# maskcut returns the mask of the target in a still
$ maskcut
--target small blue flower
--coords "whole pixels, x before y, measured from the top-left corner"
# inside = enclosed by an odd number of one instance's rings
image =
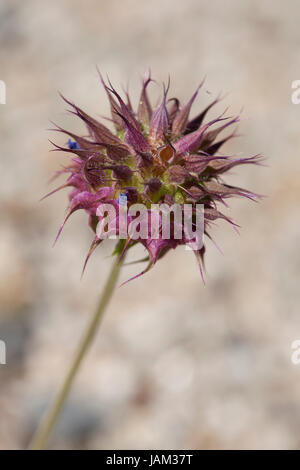
[[[73,141],[70,139],[68,141],[68,145],[69,149],[80,149],[79,144],[78,146],[77,142]]]
[[[127,197],[126,193],[120,193],[120,195],[118,199],[118,204],[121,205],[126,206],[127,204]]]

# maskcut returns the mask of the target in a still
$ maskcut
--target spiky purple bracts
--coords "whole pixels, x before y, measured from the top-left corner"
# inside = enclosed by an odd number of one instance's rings
[[[65,187],[72,188],[69,198],[69,206],[67,214],[58,234],[58,237],[66,221],[73,212],[80,209],[85,210],[89,216],[89,224],[95,233],[98,220],[97,210],[101,204],[113,204],[118,212],[120,196],[126,196],[128,205],[142,203],[151,209],[151,204],[193,204],[204,204],[204,234],[211,239],[208,229],[215,220],[224,219],[236,227],[235,223],[217,209],[218,202],[226,205],[225,199],[235,196],[241,196],[254,200],[258,198],[256,194],[241,188],[225,184],[222,179],[223,174],[235,166],[243,164],[258,164],[262,158],[258,155],[246,158],[238,158],[218,153],[223,144],[236,135],[235,130],[224,137],[218,137],[222,132],[235,125],[239,120],[239,116],[232,118],[222,115],[204,124],[205,115],[220,99],[215,100],[193,119],[189,118],[191,107],[198,94],[201,84],[186,105],[182,106],[177,98],[167,99],[169,87],[164,87],[161,104],[153,110],[146,90],[151,81],[150,75],[144,79],[137,111],[133,110],[129,97],[124,101],[111,84],[107,85],[100,74],[100,79],[108,96],[115,133],[71,102],[62,97],[71,108],[71,112],[79,117],[87,125],[88,137],[82,137],[57,126],[57,130],[69,136],[68,147],[61,147],[55,144],[56,150],[67,152],[73,155],[69,166],[62,171],[70,174],[66,183],[49,194]],[[171,249],[186,243],[186,239],[164,239],[161,234],[156,240],[151,238],[136,240],[127,239],[120,244],[116,252],[123,256],[124,252],[137,242],[142,243],[148,252],[148,266],[139,275],[143,274]],[[201,271],[205,249],[204,244],[200,249],[194,251]],[[86,261],[94,250],[102,241],[96,234],[88,254]]]

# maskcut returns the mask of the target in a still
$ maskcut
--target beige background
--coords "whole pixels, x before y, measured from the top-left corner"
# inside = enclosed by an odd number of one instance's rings
[[[226,151],[250,155],[261,152],[268,158],[268,167],[243,167],[228,179],[268,196],[261,204],[254,204],[245,200],[233,201],[229,213],[243,227],[238,237],[228,225],[220,223],[214,234],[225,256],[208,244],[207,285],[203,286],[192,254],[180,249],[168,255],[147,275],[118,290],[108,310],[100,332],[83,366],[67,406],[50,444],[51,448],[97,449],[156,448],[254,449],[271,448],[295,449],[300,447],[300,367],[291,363],[291,341],[300,339],[299,284],[300,252],[299,192],[300,188],[300,106],[291,104],[291,81],[300,79],[299,30],[299,2],[270,0],[209,0],[154,0],[150,1],[48,0],[0,1],[0,78],[7,84],[7,105],[0,105],[1,160],[0,301],[0,338],[7,343],[7,366],[0,366],[0,449],[24,448],[41,411],[60,383],[91,309],[95,304],[111,262],[108,258],[112,245],[99,249],[91,260],[84,279],[80,281],[81,267],[91,239],[85,215],[78,213],[71,218],[55,248],[51,246],[63,217],[67,200],[66,192],[59,193],[42,203],[37,202],[51,187],[47,182],[53,171],[66,161],[64,156],[49,152],[49,137],[63,144],[64,138],[47,131],[51,120],[76,131],[82,130],[79,123],[65,112],[65,105],[58,97],[58,90],[96,116],[107,115],[109,108],[97,78],[96,65],[118,86],[129,84],[135,99],[142,74],[150,65],[154,78],[165,80],[171,75],[171,93],[187,100],[203,76],[207,74],[206,84],[195,106],[195,112],[221,91],[228,94],[221,107],[228,104],[232,113],[244,108],[241,130],[243,137],[227,145]],[[139,266],[124,268],[123,280],[136,273]]]

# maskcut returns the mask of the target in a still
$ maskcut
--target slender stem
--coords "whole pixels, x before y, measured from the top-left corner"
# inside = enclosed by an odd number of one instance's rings
[[[97,308],[90,320],[75,353],[73,360],[62,385],[53,402],[46,412],[39,426],[33,436],[28,448],[31,450],[42,450],[45,446],[48,439],[58,419],[65,401],[69,393],[75,377],[78,371],[82,361],[94,337],[105,309],[113,293],[122,263],[119,261],[119,257],[117,256],[110,273],[105,285]]]

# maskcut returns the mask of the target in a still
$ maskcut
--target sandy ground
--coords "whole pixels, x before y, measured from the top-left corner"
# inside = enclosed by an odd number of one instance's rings
[[[136,99],[141,75],[149,66],[158,81],[171,77],[171,92],[184,100],[188,98],[205,74],[208,79],[195,107],[195,112],[220,92],[228,93],[225,103],[233,114],[243,108],[242,137],[227,145],[226,151],[249,156],[260,152],[268,158],[268,168],[240,168],[229,180],[268,196],[259,205],[242,200],[233,201],[229,213],[242,227],[240,237],[222,222],[214,233],[224,253],[223,257],[209,244],[207,260],[207,285],[203,286],[192,254],[180,249],[168,255],[147,275],[117,290],[95,342],[86,359],[50,444],[51,448],[88,449],[165,449],[262,449],[295,449],[300,447],[300,367],[291,362],[291,341],[300,339],[299,286],[300,250],[299,194],[300,186],[300,107],[291,103],[291,82],[300,78],[299,32],[299,1],[255,0],[200,1],[196,0],[127,0],[123,2],[95,0],[25,1],[1,1],[0,8],[0,78],[7,84],[7,104],[0,106],[1,160],[0,208],[1,212],[0,249],[0,338],[7,344],[7,364],[0,367],[0,449],[24,448],[41,413],[62,379],[89,313],[93,309],[110,266],[111,243],[94,253],[84,278],[80,282],[81,267],[92,237],[84,214],[77,213],[69,222],[55,248],[51,247],[66,207],[66,192],[61,192],[40,204],[39,198],[51,188],[47,182],[53,171],[65,161],[64,156],[49,152],[50,119],[76,131],[83,130],[77,121],[68,115],[58,95],[58,90],[96,116],[107,115],[109,108],[98,80],[95,65],[108,74],[116,86],[128,84]],[[123,268],[122,281],[136,273],[138,266]],[[63,137],[58,135],[55,140],[63,144]]]

